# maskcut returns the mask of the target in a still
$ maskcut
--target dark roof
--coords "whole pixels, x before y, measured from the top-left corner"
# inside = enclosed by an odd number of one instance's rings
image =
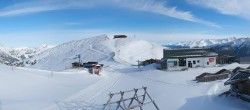
[[[87,64],[98,64],[98,62],[87,62]]]
[[[236,73],[237,71],[244,70],[245,70],[245,68],[237,67],[231,72]]]
[[[208,76],[214,76],[224,74],[231,74],[232,72],[226,69],[223,69],[215,73],[208,73],[206,72],[196,77],[196,78],[200,78]]]
[[[82,64],[78,62],[73,62],[75,63],[71,63],[74,64]]]
[[[128,36],[124,35],[114,35],[114,38],[126,38]]]
[[[245,70],[243,71],[238,71],[238,72],[223,84],[227,85],[237,83],[238,81],[249,80],[250,75],[250,71],[249,70]]]
[[[233,49],[229,49],[227,50],[220,50],[216,51],[218,54],[218,56],[229,56],[233,57],[237,55],[236,54],[234,50]]]
[[[203,57],[207,56],[209,57],[214,56],[218,56],[218,55],[213,49],[207,48],[194,48],[192,49],[164,49],[164,58],[179,58],[194,57]]]
[[[250,66],[246,68],[246,69],[250,69]]]

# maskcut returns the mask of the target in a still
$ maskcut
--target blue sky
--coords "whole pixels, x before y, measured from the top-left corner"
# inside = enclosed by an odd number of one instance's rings
[[[111,36],[115,34],[125,34],[132,37],[135,35],[137,38],[164,44],[193,40],[198,39],[234,37],[248,37],[250,33],[250,7],[249,9],[250,1],[248,0],[0,0],[0,41],[3,45],[11,47],[28,46],[38,46],[44,44],[51,44],[56,45],[73,40],[104,34],[110,35]]]

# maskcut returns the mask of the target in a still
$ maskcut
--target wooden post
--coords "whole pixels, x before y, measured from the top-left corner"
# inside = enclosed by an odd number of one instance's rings
[[[146,89],[147,91],[147,87],[143,87],[143,88],[145,91],[150,100],[152,101],[157,110],[160,110],[158,106],[156,105],[155,101],[153,101],[151,97],[147,92]]]
[[[109,99],[107,103],[103,105],[105,106],[104,107],[103,110],[105,110],[106,106],[109,105],[109,110],[110,110],[110,105],[111,107],[110,103],[112,98],[114,94],[111,94],[111,91],[109,94]]]

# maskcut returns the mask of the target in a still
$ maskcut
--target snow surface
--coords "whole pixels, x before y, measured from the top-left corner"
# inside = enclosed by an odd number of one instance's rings
[[[108,99],[109,92],[118,92],[122,90],[130,90],[134,88],[139,88],[143,86],[148,86],[148,92],[155,101],[161,110],[250,110],[250,104],[248,103],[233,97],[219,97],[218,95],[223,92],[227,91],[229,87],[224,85],[225,80],[203,83],[197,83],[193,81],[196,76],[204,72],[215,72],[221,69],[233,69],[238,66],[245,67],[250,65],[246,65],[232,64],[221,67],[197,68],[190,69],[187,71],[163,71],[154,69],[158,65],[151,65],[141,68],[143,71],[139,71],[137,67],[126,65],[110,65],[104,68],[103,76],[92,75],[83,70],[72,70],[72,69],[60,72],[55,72],[40,70],[25,68],[13,68],[8,66],[0,65],[1,70],[0,73],[0,93],[1,109],[6,110],[60,110],[58,104],[61,103],[68,104],[66,103],[79,102],[89,104],[88,110],[99,110]],[[151,104],[144,107],[144,110],[154,110],[153,105]]]

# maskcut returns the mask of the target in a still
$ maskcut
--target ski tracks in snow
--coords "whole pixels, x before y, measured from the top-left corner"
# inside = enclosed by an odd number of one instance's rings
[[[93,49],[93,45],[90,45],[89,49],[95,52],[106,56],[111,57],[110,55],[102,52],[95,49]]]
[[[96,98],[106,92],[107,92],[119,81],[122,74],[118,73],[112,73],[112,76],[105,77],[105,78],[92,85],[81,91],[80,91],[77,93],[71,96],[64,101],[68,101],[75,100],[80,101],[84,101],[89,103],[93,102]]]
[[[84,102],[91,105],[88,105],[88,107],[92,107],[95,103],[96,102],[98,97],[106,93],[107,93],[111,92],[109,90],[114,87],[117,82],[121,79],[122,75],[121,73],[111,73],[109,76],[104,78],[84,89],[68,97],[63,100],[57,101],[60,102],[66,102],[64,103],[71,102]],[[50,106],[42,109],[40,110],[60,110],[56,103]]]

